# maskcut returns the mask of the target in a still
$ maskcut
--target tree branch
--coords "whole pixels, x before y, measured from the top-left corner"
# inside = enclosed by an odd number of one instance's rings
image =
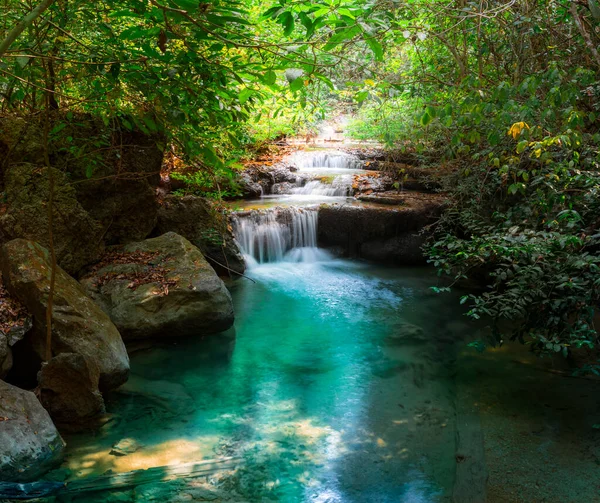
[[[28,14],[12,29],[4,40],[0,44],[0,58],[5,53],[12,44],[28,26],[30,26],[34,20],[42,14],[55,0],[44,0]]]

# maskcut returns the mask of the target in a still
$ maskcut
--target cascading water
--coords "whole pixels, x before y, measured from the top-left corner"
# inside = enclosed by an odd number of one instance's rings
[[[277,208],[261,211],[255,211],[236,215],[233,220],[234,226],[234,234],[249,267],[262,263],[287,261],[292,262],[315,262],[329,257],[328,253],[317,248],[317,232],[318,212],[316,208]]]
[[[290,161],[301,170],[309,171],[316,168],[343,169],[361,169],[363,165],[362,161],[355,156],[344,152],[335,150],[331,151],[323,150],[315,151],[302,151],[294,153],[290,157]]]
[[[341,175],[334,178],[329,185],[319,180],[311,180],[302,186],[294,188],[290,191],[294,194],[303,195],[319,195],[333,197],[338,197],[349,196],[352,185],[352,177],[349,175]]]
[[[318,150],[320,151],[308,151],[296,152],[290,156],[289,161],[298,168],[299,174],[304,176],[299,177],[298,182],[299,186],[291,189],[291,194],[305,196],[346,197],[351,195],[352,181],[352,175],[358,170],[362,170],[362,162],[355,156],[338,150],[328,151]]]

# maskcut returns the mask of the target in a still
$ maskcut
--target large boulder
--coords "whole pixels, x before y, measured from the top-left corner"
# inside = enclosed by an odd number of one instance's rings
[[[109,128],[99,118],[84,114],[69,118],[57,113],[51,118],[59,127],[48,153],[51,165],[68,176],[71,183],[71,189],[89,219],[96,222],[89,232],[84,226],[79,230],[73,225],[74,235],[80,234],[81,245],[96,246],[103,241],[110,244],[139,240],[146,238],[155,226],[158,208],[155,191],[159,184],[165,144],[164,136],[117,125],[118,121],[112,121]],[[43,131],[43,121],[38,117],[6,117],[0,119],[0,157],[4,162],[0,163],[0,191],[2,186],[3,170],[27,163],[39,166],[44,164]],[[9,238],[22,237],[34,239],[45,245],[45,241],[33,235],[14,234]],[[97,239],[86,239],[92,229],[97,235]],[[81,254],[79,245],[73,242],[72,249]],[[41,215],[43,205],[32,203]],[[61,265],[69,272],[75,271],[61,261]],[[72,221],[72,217],[64,217],[67,222]],[[9,195],[16,192],[6,190]]]
[[[38,401],[34,393],[22,390],[0,380],[0,481],[21,482],[32,480],[42,475],[56,464],[60,462],[65,444],[51,420],[49,414]]]
[[[95,300],[110,317],[126,340],[211,334],[223,331],[232,326],[234,317],[231,297],[224,284],[196,246],[181,236],[171,231],[161,236],[136,243],[131,243],[117,249],[101,263],[101,267],[84,277],[81,282],[88,295]]]
[[[439,195],[404,192],[402,205],[387,207],[381,204],[360,206],[344,205],[321,205],[318,215],[318,241],[320,246],[341,248],[346,256],[366,258],[380,262],[387,262],[399,264],[412,264],[426,262],[421,250],[425,237],[420,234],[428,225],[434,223],[441,213],[445,203],[444,197]]]
[[[6,211],[0,217],[0,243],[19,238],[27,239],[38,242],[44,246],[49,246],[49,231],[47,206],[49,199],[49,174],[47,168],[31,164],[14,164],[8,171],[5,177],[5,190],[7,197]],[[97,221],[93,219],[77,200],[75,189],[68,182],[66,175],[57,169],[51,168],[54,181],[54,189],[53,238],[58,264],[70,274],[75,274],[85,266],[97,260],[103,251],[104,247],[102,236],[103,230]]]
[[[107,315],[87,296],[79,283],[67,274],[62,268],[58,267],[56,271],[52,315],[52,354],[75,353],[96,364],[99,370],[101,390],[106,390],[116,388],[127,380],[129,369],[129,360],[124,344],[118,331]],[[40,360],[44,358],[46,345],[46,313],[50,288],[51,274],[51,263],[48,251],[37,243],[22,239],[16,239],[0,247],[0,267],[6,289],[26,307],[33,317],[33,327],[26,340]]]
[[[71,431],[79,431],[96,425],[96,420],[105,412],[104,401],[99,391],[99,370],[95,363],[76,353],[61,353],[44,365],[38,375],[40,400],[53,419],[56,425],[63,429]]]
[[[191,196],[179,197],[170,195],[165,197],[158,214],[157,233],[161,235],[170,232],[174,232],[184,237],[200,249],[208,261],[219,274],[236,276],[245,272],[245,261],[235,241],[226,216],[211,206],[209,202],[202,198],[190,195]]]
[[[110,138],[110,148],[102,149],[102,156],[97,159],[90,155],[82,161],[70,160],[66,164],[77,191],[77,199],[90,216],[101,223],[104,230],[103,239],[108,245],[142,240],[149,236],[156,224],[158,206],[156,191],[160,183],[160,175],[164,153],[164,138],[156,134],[145,134],[139,131],[128,131],[123,129]],[[100,123],[95,125],[94,130],[106,132],[106,128]],[[89,167],[93,163],[91,177]],[[71,134],[78,133],[75,128]]]

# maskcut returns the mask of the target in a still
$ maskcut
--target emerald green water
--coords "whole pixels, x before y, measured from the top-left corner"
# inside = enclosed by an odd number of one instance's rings
[[[392,269],[328,258],[324,262],[262,264],[248,272],[257,282],[238,281],[231,287],[236,311],[235,330],[225,335],[186,341],[134,353],[131,358],[132,376],[129,383],[109,400],[108,407],[113,419],[94,437],[72,436],[67,466],[79,477],[180,463],[227,456],[241,456],[245,462],[235,475],[235,490],[254,502],[264,497],[278,501],[356,502],[446,502],[452,488],[454,472],[453,384],[447,373],[455,351],[447,326],[456,316],[453,302],[442,303],[428,288],[435,280],[428,269]],[[110,455],[111,446],[123,439],[130,439],[143,446],[126,456]],[[396,337],[416,332],[417,340],[426,336],[429,342]]]
[[[241,458],[238,470],[210,480],[225,498],[193,496],[187,486],[172,486],[164,482],[112,498],[102,493],[69,501],[193,501],[363,503],[435,503],[451,501],[456,469],[457,402],[479,409],[489,470],[489,502],[565,502],[600,501],[600,487],[588,481],[600,479],[600,438],[592,427],[600,418],[598,383],[568,378],[538,369],[542,364],[531,355],[500,350],[477,354],[463,343],[478,330],[465,320],[454,297],[434,294],[429,287],[437,282],[430,269],[381,267],[321,256],[321,262],[255,264],[248,274],[257,282],[242,280],[230,285],[236,310],[235,330],[225,334],[140,349],[131,355],[132,379],[108,399],[109,422],[94,435],[70,436],[66,464],[70,479],[233,456]],[[120,442],[135,446],[120,456],[111,449]]]

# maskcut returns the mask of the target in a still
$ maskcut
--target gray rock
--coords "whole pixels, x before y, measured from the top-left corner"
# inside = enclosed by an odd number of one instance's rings
[[[179,197],[170,195],[165,197],[158,214],[158,220],[156,230],[160,235],[170,232],[174,232],[189,240],[192,244],[198,247],[216,271],[223,276],[231,273],[234,278],[245,272],[245,262],[235,241],[226,216],[211,206],[209,202],[202,198],[194,196]]]
[[[41,402],[59,427],[73,431],[78,431],[98,425],[96,420],[105,412],[104,401],[98,389],[99,385],[99,371],[94,362],[88,362],[83,356],[73,353],[61,353],[44,365],[38,375]]]
[[[232,327],[234,317],[232,300],[224,284],[204,258],[200,250],[182,236],[169,232],[159,237],[126,245],[120,250],[122,254],[139,252],[152,254],[156,257],[149,264],[124,263],[108,265],[83,278],[81,283],[89,296],[94,299],[110,317],[126,340],[213,334]],[[132,278],[150,277],[148,282],[140,281],[132,286]],[[162,278],[159,283],[157,276]]]
[[[290,194],[295,185],[289,182],[283,182],[281,183],[277,183],[272,186],[272,194],[276,195],[285,194]]]
[[[275,183],[282,183],[286,182],[291,183],[296,183],[297,174],[293,173],[289,166],[281,166],[277,167],[271,171]]]
[[[38,478],[55,465],[61,460],[65,444],[48,415],[33,393],[22,390],[0,380],[0,480],[15,482],[28,481]]]
[[[101,391],[116,388],[127,380],[129,369],[129,359],[119,332],[106,314],[88,297],[78,283],[59,267],[56,272],[53,307],[52,338],[52,355],[63,353],[76,353],[82,356],[89,362],[94,362],[99,370]],[[50,285],[51,265],[48,251],[35,242],[18,239],[5,244],[0,250],[0,265],[6,289],[26,307],[33,317],[33,327],[26,340],[41,359],[45,358],[46,332],[46,323],[45,319]]]
[[[54,204],[53,235],[58,264],[70,274],[75,274],[85,266],[98,259],[104,248],[102,237],[103,231],[101,225],[89,215],[77,200],[75,189],[69,184],[66,175],[57,169],[52,168],[54,180]],[[0,243],[19,238],[27,239],[38,242],[44,246],[48,246],[48,217],[46,209],[49,193],[48,170],[44,167],[30,164],[18,164],[10,167],[5,177],[5,189],[7,196],[7,212],[0,217]]]

